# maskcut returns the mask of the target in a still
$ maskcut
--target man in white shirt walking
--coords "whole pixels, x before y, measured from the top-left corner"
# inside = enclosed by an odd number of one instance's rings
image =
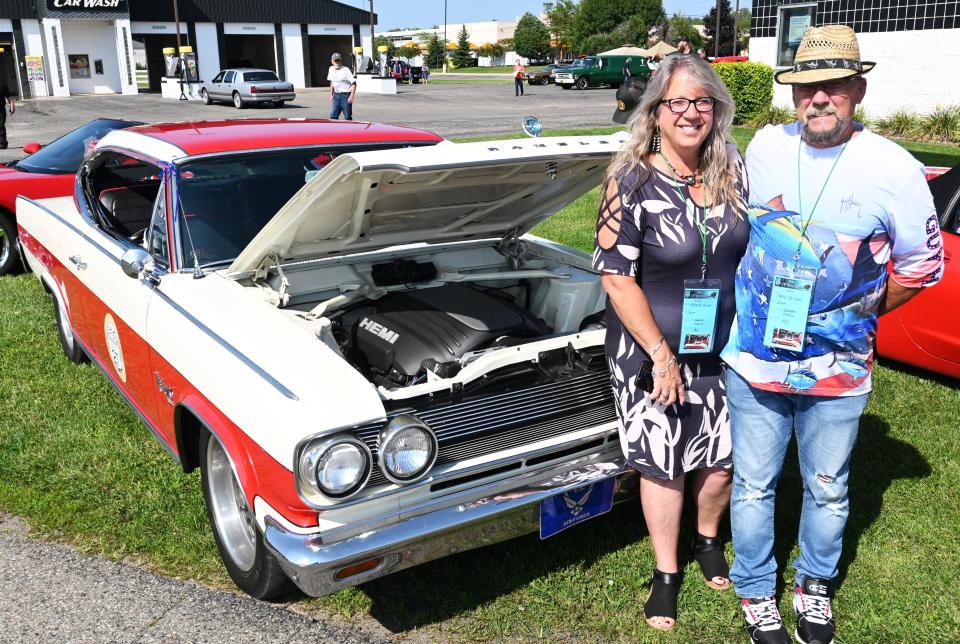
[[[343,65],[340,53],[334,53],[331,57],[331,65],[329,69],[327,78],[330,83],[330,96],[331,104],[330,119],[337,120],[342,112],[345,120],[352,120],[352,107],[356,90],[356,81],[350,69]]]

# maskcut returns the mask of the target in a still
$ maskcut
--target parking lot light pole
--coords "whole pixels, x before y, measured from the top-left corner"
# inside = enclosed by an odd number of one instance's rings
[[[447,0],[444,0],[444,29],[443,50],[443,54],[442,73],[447,74]]]
[[[714,42],[715,46],[715,57],[719,57],[720,31],[720,0],[717,0],[716,9],[716,21]]]
[[[173,9],[174,13],[176,34],[177,48],[177,53],[179,56],[181,44],[180,27],[178,4],[178,0],[173,0]]]

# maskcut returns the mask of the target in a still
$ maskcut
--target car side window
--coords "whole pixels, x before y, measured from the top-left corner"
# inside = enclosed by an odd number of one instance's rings
[[[156,264],[165,268],[169,267],[169,252],[168,241],[167,212],[165,200],[165,187],[161,183],[154,206],[151,220],[146,239],[146,248],[154,258]]]
[[[225,73],[222,71],[216,75],[211,82],[215,83],[219,83],[223,80]]]
[[[162,173],[158,167],[130,155],[113,151],[108,151],[98,155],[84,179],[84,192],[93,217],[97,225],[111,236],[141,245],[151,220],[155,203],[160,189]]]
[[[229,83],[233,82],[235,74],[236,73],[232,71],[228,71],[230,72],[227,72],[224,78],[223,82],[228,83]]]

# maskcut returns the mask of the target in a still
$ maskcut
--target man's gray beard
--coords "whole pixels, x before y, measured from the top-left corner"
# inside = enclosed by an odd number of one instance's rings
[[[805,122],[802,123],[802,139],[809,144],[822,145],[835,145],[840,143],[840,139],[847,121],[841,118],[835,113],[829,113],[834,116],[837,122],[835,126],[829,130],[823,131],[814,131],[807,127]],[[806,114],[807,119],[818,114]]]

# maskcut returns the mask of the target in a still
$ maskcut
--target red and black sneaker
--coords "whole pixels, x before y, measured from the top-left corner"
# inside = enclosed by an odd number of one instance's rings
[[[754,644],[792,644],[790,637],[784,626],[775,597],[764,597],[762,598],[741,598],[741,606],[751,639]]]
[[[795,588],[793,599],[793,607],[798,619],[798,624],[795,633],[796,640],[802,644],[834,644],[835,625],[832,613],[831,604],[833,589],[830,580],[802,577],[802,583]]]

